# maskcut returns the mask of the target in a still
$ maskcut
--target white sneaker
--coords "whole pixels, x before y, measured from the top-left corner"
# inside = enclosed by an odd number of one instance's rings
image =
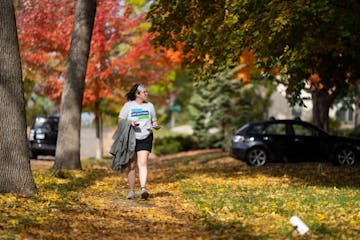
[[[127,198],[128,199],[133,199],[137,196],[135,196],[135,193],[132,189],[131,191],[129,191]]]
[[[145,188],[141,188],[140,194],[140,198],[145,200],[148,199],[149,195],[149,194]]]

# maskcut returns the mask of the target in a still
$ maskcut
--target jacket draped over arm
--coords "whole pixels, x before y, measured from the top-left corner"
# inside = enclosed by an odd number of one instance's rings
[[[124,172],[133,156],[135,151],[135,146],[136,142],[134,129],[132,126],[130,121],[125,120],[121,120],[118,124],[118,126],[112,138],[114,142],[111,147],[109,152],[113,157],[110,166],[112,170],[120,172]]]

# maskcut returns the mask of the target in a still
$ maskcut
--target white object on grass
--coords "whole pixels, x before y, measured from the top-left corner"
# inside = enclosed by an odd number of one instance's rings
[[[302,235],[306,233],[308,230],[309,232],[309,228],[298,216],[294,216],[290,218],[290,221],[294,228]]]

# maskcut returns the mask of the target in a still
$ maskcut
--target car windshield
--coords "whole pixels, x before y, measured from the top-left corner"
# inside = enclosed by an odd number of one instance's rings
[[[258,124],[254,125],[249,129],[248,134],[262,134],[264,130],[264,125],[262,124]]]
[[[241,128],[236,131],[236,135],[240,135],[244,133],[243,132],[249,127],[249,124],[246,124],[241,127]]]
[[[34,125],[34,128],[41,128],[45,129],[58,131],[58,120],[56,119],[40,118],[36,118]]]

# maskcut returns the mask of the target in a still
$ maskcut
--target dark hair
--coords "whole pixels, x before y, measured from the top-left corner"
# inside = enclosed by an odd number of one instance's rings
[[[125,95],[128,101],[132,101],[136,99],[137,89],[140,84],[134,84],[126,95]]]

